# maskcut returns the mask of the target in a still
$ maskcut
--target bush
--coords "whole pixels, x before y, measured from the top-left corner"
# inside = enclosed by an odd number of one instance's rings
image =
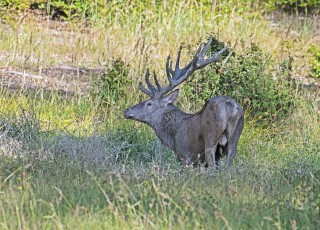
[[[95,17],[98,13],[99,15],[103,9],[107,7],[105,1],[100,0],[96,1],[84,0],[53,0],[49,1],[43,0],[29,0],[25,1],[21,0],[5,0],[0,2],[0,6],[10,10],[24,11],[30,9],[34,10],[35,9],[39,9],[44,11],[48,14],[51,15],[52,19],[63,19],[61,18],[68,19],[87,19]]]
[[[8,9],[13,9],[18,11],[23,10],[24,10],[28,9],[31,3],[31,0],[23,0],[25,1],[19,0],[1,0],[0,3],[0,7],[4,7]]]
[[[127,101],[123,99],[126,97],[127,93],[126,94],[127,88],[124,86],[130,83],[128,76],[129,70],[129,66],[124,63],[121,59],[114,59],[106,66],[106,70],[100,77],[100,78],[93,82],[93,87],[91,91],[91,95],[98,100],[99,106],[103,105],[108,107],[109,106],[114,105],[120,100]]]
[[[311,12],[317,10],[319,10],[320,4],[319,0],[264,0],[262,1],[266,4],[267,8],[272,10],[279,9],[290,13],[301,12],[306,13]]]
[[[84,19],[93,18],[97,13],[101,13],[101,10],[105,7],[102,7],[106,4],[101,1],[79,0],[54,0],[44,3],[38,4],[39,8],[42,8],[47,9],[48,13],[52,16],[52,19],[60,18],[61,16],[68,19],[73,19],[77,18]]]
[[[295,103],[294,83],[290,78],[292,58],[290,58],[280,63],[274,63],[270,55],[265,53],[255,44],[252,44],[248,47],[243,47],[245,51],[242,55],[231,54],[227,51],[224,55],[230,55],[229,59],[224,65],[221,62],[204,69],[187,84],[184,86],[183,91],[187,98],[192,100],[196,104],[203,104],[203,101],[216,95],[226,95],[231,97],[238,101],[247,112],[251,118],[257,117],[263,120],[265,119],[270,120],[279,119],[287,115],[292,109]],[[211,49],[216,52],[224,46],[216,41],[212,43]]]
[[[311,62],[311,66],[310,75],[315,78],[320,78],[320,49],[315,46],[311,46],[309,49],[309,50],[312,54]]]

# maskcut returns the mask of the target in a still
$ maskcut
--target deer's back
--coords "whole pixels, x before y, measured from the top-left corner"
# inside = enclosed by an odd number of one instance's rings
[[[219,143],[219,145],[225,146],[230,141],[229,138],[233,136],[238,126],[238,122],[243,122],[243,111],[239,104],[231,98],[226,96],[217,96],[208,100],[202,110],[197,113],[186,118],[178,130],[175,136],[175,151],[178,157],[181,162],[195,162],[198,156],[202,156],[201,162],[204,160],[205,145],[207,141],[215,143]]]
[[[217,136],[221,135],[229,130],[233,130],[232,127],[236,127],[238,122],[243,118],[243,111],[240,105],[236,101],[229,97],[225,96],[215,96],[214,98],[208,99],[203,109],[199,112],[201,123],[202,131],[203,135],[207,135],[210,133],[215,133]],[[227,126],[229,128],[227,131]]]

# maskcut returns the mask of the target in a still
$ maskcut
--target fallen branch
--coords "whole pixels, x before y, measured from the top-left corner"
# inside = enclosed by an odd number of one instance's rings
[[[15,75],[20,75],[24,77],[28,77],[36,79],[45,79],[45,77],[38,75],[31,74],[23,72],[17,71],[7,71],[7,73]]]
[[[102,72],[106,69],[101,67],[99,68],[89,68],[81,67],[63,66],[57,66],[55,67],[48,67],[42,68],[41,72],[42,71],[45,71],[43,72],[50,70],[56,71],[73,72],[87,74],[91,73],[98,74],[102,73]]]

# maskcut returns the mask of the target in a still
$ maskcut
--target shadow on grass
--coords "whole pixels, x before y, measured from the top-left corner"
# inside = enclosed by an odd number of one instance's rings
[[[272,160],[272,155],[262,148],[265,144],[254,142],[257,146],[241,146],[233,166],[233,175],[231,179],[226,177],[226,173],[222,169],[214,179],[208,171],[202,172],[198,169],[189,169],[179,174],[179,166],[174,156],[163,148],[159,142],[128,127],[107,133],[95,133],[82,136],[60,131],[42,132],[38,120],[34,115],[27,113],[23,116],[15,119],[1,118],[0,142],[1,146],[0,177],[2,199],[0,205],[6,208],[0,220],[8,228],[36,228],[65,226],[69,228],[88,228],[92,226],[103,229],[107,226],[122,229],[137,227],[154,228],[170,228],[175,227],[199,229],[212,228],[218,229],[257,228],[262,227],[270,228],[277,226],[284,228],[292,227],[303,228],[307,225],[312,229],[319,227],[320,185],[320,172],[317,155],[306,157],[309,153],[320,150],[316,144],[303,149],[290,150],[291,157],[279,157],[279,160]],[[281,152],[274,147],[274,154],[280,156]],[[270,158],[267,164],[263,158]]]

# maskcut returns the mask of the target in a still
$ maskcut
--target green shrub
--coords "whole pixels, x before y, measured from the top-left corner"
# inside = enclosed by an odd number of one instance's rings
[[[79,18],[84,19],[92,18],[98,14],[100,14],[102,9],[104,8],[105,2],[100,0],[96,1],[84,0],[54,0],[52,1],[48,1],[46,6],[48,11],[52,16],[52,18],[56,18],[55,17],[60,15],[69,19]]]
[[[0,3],[0,7],[5,7],[5,8],[17,10],[17,11],[24,10],[28,9],[30,5],[33,2],[30,0],[1,0]]]
[[[0,0],[0,6],[3,6],[7,9],[13,10],[18,9],[22,10],[33,9],[39,9],[44,11],[52,17],[52,19],[64,19],[68,20],[81,19],[89,20],[99,18],[103,18],[106,23],[111,22],[116,20],[120,24],[129,19],[130,21],[130,15],[139,15],[141,20],[147,25],[150,23],[150,27],[154,22],[154,18],[168,17],[168,9],[174,12],[186,8],[195,10],[202,15],[200,16],[212,18],[213,14],[217,15],[230,14],[242,14],[255,11],[255,10],[259,11],[262,8],[259,0],[246,0],[240,1],[236,0],[218,1],[196,1],[184,2],[172,0],[164,1],[133,0],[129,1],[123,1],[111,0],[107,1],[103,0],[97,0],[93,1],[89,0],[53,0],[49,1],[45,0],[29,0],[25,1],[21,0],[5,0],[2,5]],[[221,17],[218,17],[214,20],[219,21]]]
[[[221,62],[203,69],[197,76],[193,77],[190,83],[185,85],[182,92],[195,104],[203,104],[203,101],[216,95],[227,95],[237,100],[248,113],[251,118],[257,117],[262,120],[266,119],[269,120],[280,119],[289,113],[292,109],[295,103],[294,82],[289,77],[291,73],[291,67],[292,59],[290,58],[285,60],[280,63],[275,63],[269,54],[265,53],[256,44],[252,44],[248,47],[243,47],[245,51],[240,55],[226,52],[224,55],[231,55],[225,64]],[[224,46],[216,41],[212,45],[211,49],[216,52]]]
[[[129,72],[129,66],[124,63],[121,59],[113,59],[106,67],[105,72],[101,75],[99,79],[93,81],[93,86],[91,92],[92,96],[97,99],[99,106],[103,105],[108,107],[116,104],[120,100],[125,101],[124,98],[126,97],[127,93],[126,94],[127,88],[124,86],[130,83],[128,76]]]
[[[309,50],[312,54],[311,62],[311,66],[310,75],[315,78],[320,78],[320,49],[315,46],[311,46],[309,49]]]
[[[71,19],[71,20],[76,18],[87,19],[97,16],[97,14],[101,14],[101,11],[106,8],[106,2],[101,0],[96,1],[84,0],[53,0],[49,1],[43,0],[29,0],[25,1],[21,0],[5,0],[0,2],[0,7],[3,7],[9,10],[14,10],[21,11],[31,9],[38,9],[46,11],[46,13],[51,15],[53,19],[61,19],[62,17],[66,19]]]
[[[265,4],[267,9],[274,10],[278,9],[283,10],[290,13],[301,12],[307,13],[315,10],[319,10],[320,4],[319,0],[263,0],[263,1]]]

